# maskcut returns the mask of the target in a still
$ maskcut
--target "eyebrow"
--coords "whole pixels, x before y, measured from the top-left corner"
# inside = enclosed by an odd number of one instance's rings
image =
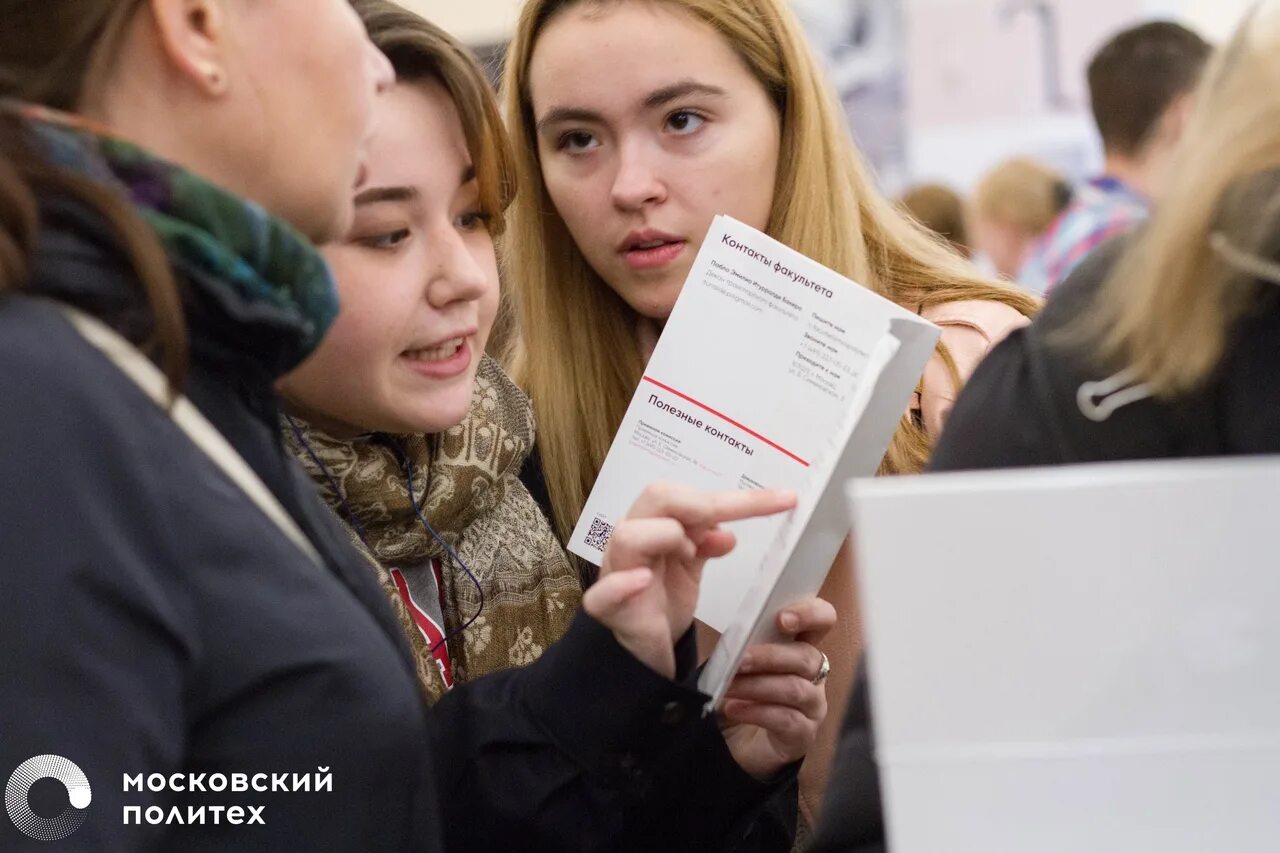
[[[383,203],[401,202],[402,203],[416,200],[420,194],[416,188],[401,186],[395,187],[377,187],[362,191],[355,198],[355,206],[362,206]]]
[[[657,90],[650,94],[645,100],[644,105],[646,109],[652,109],[666,105],[673,101],[692,95],[701,95],[715,97],[723,97],[728,94],[725,89],[691,80],[683,80]]]
[[[559,107],[549,110],[537,123],[536,128],[538,132],[542,132],[548,127],[555,124],[569,122],[603,123],[603,118],[599,113],[583,108],[575,108]]]
[[[727,91],[719,87],[690,80],[682,80],[654,91],[644,99],[643,107],[648,110],[659,108],[679,99],[693,95],[700,95],[712,97],[727,97]],[[602,114],[589,109],[574,107],[558,107],[550,110],[537,122],[536,129],[541,132],[551,125],[564,122],[578,122],[603,123]]]

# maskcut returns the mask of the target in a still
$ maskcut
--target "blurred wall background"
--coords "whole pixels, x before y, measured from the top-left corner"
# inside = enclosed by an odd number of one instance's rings
[[[853,129],[888,192],[920,180],[941,180],[965,190],[989,167],[1015,153],[1039,157],[1080,178],[1100,165],[1101,150],[1089,116],[1083,70],[1092,52],[1116,30],[1150,18],[1172,18],[1193,27],[1212,40],[1225,39],[1251,4],[1251,0],[791,0],[827,63]],[[522,0],[400,0],[458,36],[491,61],[499,54],[517,19]]]

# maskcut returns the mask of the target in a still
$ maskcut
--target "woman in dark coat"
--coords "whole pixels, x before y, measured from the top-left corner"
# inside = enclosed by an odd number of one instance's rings
[[[0,820],[0,850],[23,850],[65,838],[59,850],[260,850],[623,849],[643,838],[654,849],[723,849],[749,842],[757,812],[775,788],[764,783],[732,796],[695,784],[712,759],[693,671],[692,611],[702,564],[733,546],[719,522],[787,509],[792,497],[762,492],[715,496],[652,488],[618,528],[604,573],[564,638],[532,666],[467,685],[426,712],[403,637],[381,591],[279,439],[274,382],[313,351],[338,311],[333,281],[313,245],[346,233],[374,99],[394,76],[345,0],[0,0],[0,482],[6,484],[0,554],[0,765],[11,822]]]

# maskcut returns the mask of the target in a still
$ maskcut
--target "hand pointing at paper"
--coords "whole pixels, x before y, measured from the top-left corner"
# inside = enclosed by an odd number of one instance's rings
[[[705,561],[730,553],[736,539],[719,524],[787,511],[794,507],[795,495],[789,491],[754,490],[708,493],[670,484],[649,485],[614,531],[605,554],[599,581],[585,593],[584,609],[612,631],[620,644],[646,665],[669,678],[675,674],[674,643],[691,628]],[[812,745],[827,711],[825,688],[821,678],[824,657],[814,645],[836,624],[836,610],[823,599],[813,598],[785,607],[778,615],[778,630],[791,640],[750,647],[730,688],[722,712],[724,738],[738,764],[753,777],[766,779],[803,757]]]
[[[709,493],[669,484],[653,484],[646,488],[623,521],[616,526],[604,556],[600,579],[584,594],[583,609],[612,631],[620,644],[646,665],[669,678],[675,675],[674,644],[691,628],[705,561],[728,554],[735,545],[735,535],[719,526],[723,523],[784,512],[793,508],[796,500],[793,492],[777,490],[743,490]]]

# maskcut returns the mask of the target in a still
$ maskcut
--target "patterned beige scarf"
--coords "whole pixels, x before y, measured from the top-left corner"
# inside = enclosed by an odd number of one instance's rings
[[[430,571],[429,560],[439,560],[443,568],[443,614],[456,684],[534,660],[565,633],[581,600],[581,584],[543,514],[517,476],[535,441],[531,403],[490,357],[483,358],[479,367],[467,420],[444,433],[426,436],[365,436],[352,440],[337,440],[293,417],[307,445],[300,442],[288,418],[282,424],[285,440],[340,518],[356,546],[369,558],[413,648],[420,681],[430,701],[439,698],[446,689],[427,644],[396,589],[390,569],[406,573]],[[402,452],[413,465],[413,491],[424,517],[477,578],[483,593],[483,612],[476,584],[421,524],[411,504]],[[348,510],[364,533],[364,542],[347,515]]]

